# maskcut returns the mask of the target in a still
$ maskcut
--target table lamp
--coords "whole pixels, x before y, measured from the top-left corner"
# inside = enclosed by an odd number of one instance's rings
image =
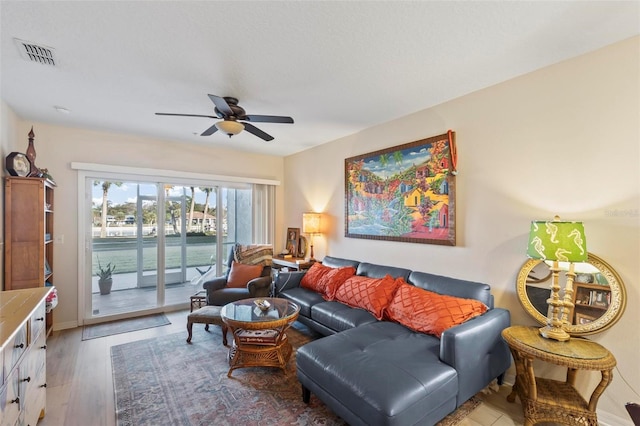
[[[582,222],[568,221],[562,221],[556,215],[553,221],[532,221],[529,238],[527,254],[530,258],[553,262],[550,269],[552,273],[551,296],[547,302],[551,307],[546,326],[540,329],[540,333],[543,337],[560,341],[567,341],[571,337],[564,328],[564,324],[568,323],[568,314],[573,304],[572,298],[573,292],[573,280],[575,276],[573,262],[583,262],[587,260],[586,239]],[[560,287],[559,282],[559,262],[569,262],[563,301],[559,295]]]
[[[321,234],[321,220],[322,214],[318,213],[303,213],[303,228],[302,232],[310,235],[310,261],[315,261],[314,257],[313,242],[313,238],[315,234]]]

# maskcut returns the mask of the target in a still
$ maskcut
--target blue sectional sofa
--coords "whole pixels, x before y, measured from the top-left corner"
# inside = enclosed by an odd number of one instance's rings
[[[433,425],[453,411],[497,378],[500,383],[511,362],[509,350],[500,333],[511,324],[509,311],[494,307],[490,287],[486,284],[335,257],[325,257],[322,265],[337,268],[350,266],[356,269],[356,275],[374,278],[386,277],[403,278],[406,283],[433,292],[482,302],[488,309],[485,313],[444,331],[440,337],[415,331],[396,322],[376,319],[368,310],[351,307],[339,301],[328,301],[319,293],[300,286],[304,272],[280,272],[275,279],[276,296],[291,300],[301,306],[298,320],[324,336],[299,348],[296,357],[297,376],[302,385],[303,399],[308,403],[311,392],[351,425]]]

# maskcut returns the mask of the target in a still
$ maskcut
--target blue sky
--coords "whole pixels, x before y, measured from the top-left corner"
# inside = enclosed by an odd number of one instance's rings
[[[137,194],[137,183],[131,182],[127,183],[125,182],[120,187],[113,185],[109,188],[108,197],[113,205],[119,205],[128,202],[135,202]],[[92,200],[94,207],[102,204],[102,185],[92,186]],[[140,183],[140,193],[143,195],[151,195],[155,196],[157,192],[155,184]],[[197,187],[195,189],[195,199],[197,203],[204,204],[207,195]],[[170,195],[174,196],[178,196],[182,194],[182,187],[173,187],[170,191]],[[190,188],[186,186],[186,192],[187,196],[191,196]],[[209,203],[210,207],[215,203],[215,199],[210,199]]]

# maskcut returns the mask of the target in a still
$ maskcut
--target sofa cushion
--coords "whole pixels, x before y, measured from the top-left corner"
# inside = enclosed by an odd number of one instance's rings
[[[384,310],[391,301],[398,286],[404,282],[401,278],[396,280],[388,274],[384,277],[378,279],[360,276],[353,276],[346,280],[344,284],[339,287],[335,295],[335,299],[352,307],[365,309],[373,314],[376,319],[382,320]]]
[[[307,318],[311,318],[311,307],[320,303],[325,302],[321,294],[314,291],[298,287],[296,288],[292,288],[280,293],[278,297],[287,299],[297,304],[300,308],[299,315]]]
[[[336,332],[338,332],[366,324],[373,323],[377,321],[371,313],[363,309],[355,309],[336,301],[325,301],[318,303],[311,307],[311,319],[319,323]]]
[[[412,270],[402,268],[375,264],[362,262],[358,265],[356,274],[362,276],[373,278],[382,278],[387,275],[390,275],[394,278],[403,278],[406,282]]]
[[[488,284],[449,277],[427,273],[415,271],[411,273],[407,282],[423,289],[442,294],[446,294],[457,297],[478,300],[493,309],[493,297],[491,294],[491,289]]]
[[[459,298],[432,292],[407,284],[402,284],[396,291],[393,299],[385,311],[386,318],[404,325],[409,328],[417,331],[432,334],[438,337],[447,329],[464,322],[487,311],[487,306],[476,300]]]
[[[247,265],[233,261],[231,267],[227,281],[227,287],[234,288],[245,288],[250,280],[260,277],[263,269],[263,265]]]
[[[364,325],[313,341],[299,348],[296,355],[297,375],[301,383],[324,401],[330,401],[330,407],[348,422],[354,424],[393,425],[434,424],[456,408],[456,396],[458,387],[456,370],[439,360],[440,341],[433,336],[414,332],[398,324],[384,321],[376,321],[375,323]]]
[[[360,262],[358,261],[348,259],[329,256],[325,256],[322,261],[323,265],[333,268],[337,268],[347,266],[351,266],[357,269]]]

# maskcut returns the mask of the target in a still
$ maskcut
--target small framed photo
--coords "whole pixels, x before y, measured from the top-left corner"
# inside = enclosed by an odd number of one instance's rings
[[[596,319],[595,317],[577,312],[576,311],[575,318],[576,325],[584,325],[590,323]]]
[[[290,255],[296,256],[298,252],[300,233],[300,228],[287,228],[287,234],[285,248]]]

